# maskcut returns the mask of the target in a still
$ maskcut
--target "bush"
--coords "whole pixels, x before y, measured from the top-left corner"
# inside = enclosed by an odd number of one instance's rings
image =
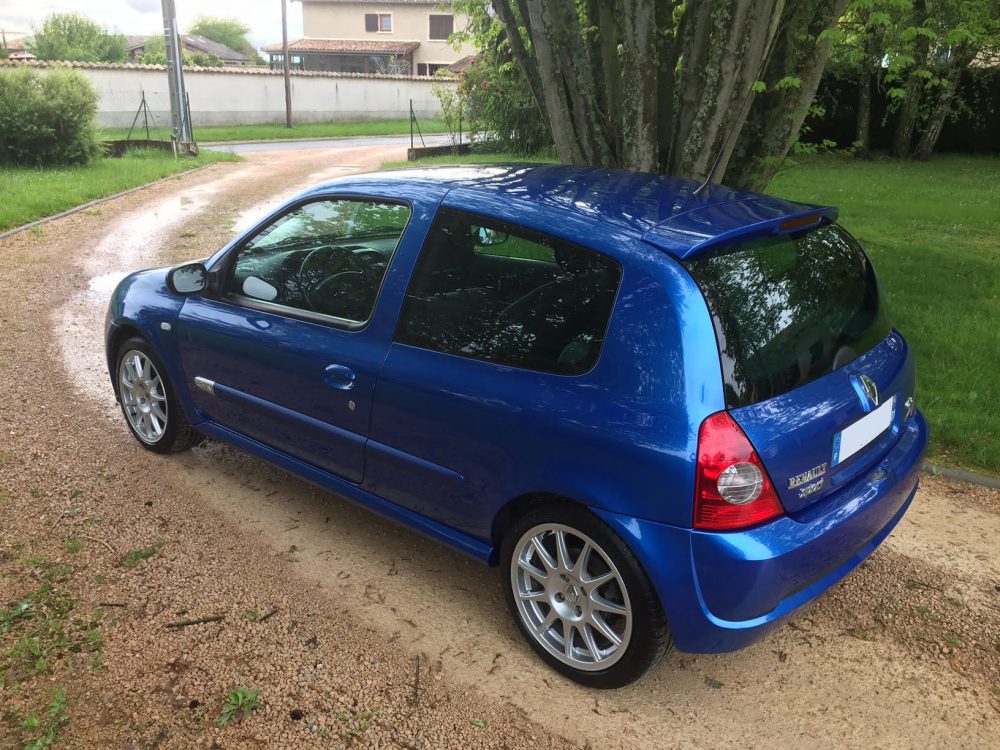
[[[552,142],[543,116],[539,111],[526,80],[516,64],[495,54],[482,54],[464,72],[460,89],[468,114],[470,133],[485,133],[497,150],[525,155],[535,154],[551,146]]]
[[[77,71],[61,69],[49,70],[43,73],[28,67],[0,69],[0,164],[22,166],[49,166],[86,163],[99,153],[95,124],[98,96],[88,80]]]

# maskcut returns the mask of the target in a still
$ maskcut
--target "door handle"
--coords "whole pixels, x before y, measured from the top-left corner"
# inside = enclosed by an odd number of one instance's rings
[[[348,367],[340,364],[330,364],[325,369],[325,383],[331,387],[342,390],[348,390],[353,388],[356,377],[356,373]]]

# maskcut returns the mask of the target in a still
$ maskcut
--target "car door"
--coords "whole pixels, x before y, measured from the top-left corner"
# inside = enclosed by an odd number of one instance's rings
[[[409,204],[386,199],[326,196],[298,203],[233,248],[214,268],[219,287],[214,294],[187,298],[178,319],[181,362],[196,406],[204,416],[220,425],[357,484],[364,473],[364,445],[369,424],[375,381],[389,341],[369,326],[385,275],[411,215]]]
[[[471,535],[484,538],[500,501],[513,497],[512,487],[533,469],[524,464],[527,457],[551,454],[554,435],[578,434],[581,447],[595,436],[590,426],[594,369],[601,351],[622,275],[621,266],[607,255],[515,225],[442,206],[429,231],[406,290],[396,332],[378,379],[367,457],[364,487],[380,496]]]

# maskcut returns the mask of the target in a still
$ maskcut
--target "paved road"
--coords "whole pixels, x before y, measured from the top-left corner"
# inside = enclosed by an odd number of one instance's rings
[[[398,136],[365,136],[330,139],[231,143],[206,144],[200,145],[203,149],[243,154],[261,152],[314,149],[351,148],[379,146],[409,145],[411,139],[407,134]],[[452,136],[446,134],[424,135],[423,145],[430,146],[450,145]],[[420,138],[415,138],[415,145],[421,146]]]

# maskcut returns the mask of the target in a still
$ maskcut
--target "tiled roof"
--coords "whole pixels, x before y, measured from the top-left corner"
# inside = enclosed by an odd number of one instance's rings
[[[224,61],[237,62],[247,62],[251,59],[243,54],[217,42],[198,35],[181,35],[182,44],[186,48],[213,55]],[[152,37],[148,36],[127,36],[126,41],[126,49],[130,51],[144,47]]]
[[[473,64],[476,59],[476,55],[468,55],[461,58],[457,61],[446,67],[446,70],[454,74],[459,75],[465,72],[465,70]]]
[[[362,54],[371,53],[394,54],[407,54],[417,49],[421,43],[414,41],[342,40],[328,39],[316,39],[304,38],[289,43],[289,52],[307,52],[352,53]],[[263,51],[271,53],[280,53],[283,46],[279,43],[264,46]]]
[[[89,69],[166,71],[166,65],[150,64],[93,62],[67,61],[43,61],[33,60],[25,62],[11,61],[7,62],[0,60],[0,68],[6,67],[23,66],[46,68],[68,68]],[[184,66],[184,73],[217,73],[235,75],[256,75],[283,76],[282,69],[273,70],[265,66],[236,66],[214,67]],[[379,79],[418,80],[432,80],[428,78],[415,78],[410,75],[393,75],[292,70],[289,74],[293,77],[367,78]],[[433,80],[441,81],[443,77],[437,76]],[[447,77],[442,80],[457,80]]]
[[[199,35],[182,35],[184,45],[218,57],[220,60],[236,62],[247,62],[250,58],[244,54],[215,41]]]

